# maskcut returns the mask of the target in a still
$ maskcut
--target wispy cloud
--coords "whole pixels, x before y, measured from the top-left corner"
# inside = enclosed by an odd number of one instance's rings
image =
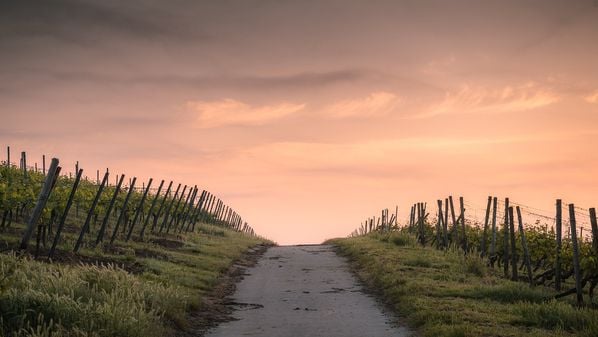
[[[401,101],[400,97],[392,93],[381,91],[379,92],[374,92],[363,98],[342,100],[331,104],[324,108],[324,114],[333,118],[363,117],[362,118],[384,115],[391,112]]]
[[[513,112],[529,110],[549,105],[558,101],[561,98],[555,93],[549,89],[543,88],[532,82],[517,86],[507,86],[500,88],[490,88],[479,86],[463,85],[461,89],[455,92],[447,92],[444,98],[441,102],[434,104],[416,117],[422,118],[445,114],[482,113],[490,113]]]
[[[598,90],[595,90],[595,91],[591,93],[584,97],[585,101],[586,101],[589,103],[597,104],[598,102]]]
[[[186,103],[187,108],[197,114],[197,125],[201,128],[210,128],[233,125],[253,126],[266,124],[273,121],[277,120],[295,113],[304,109],[305,104],[298,104],[285,102],[273,105],[253,106],[237,100],[231,99],[225,99],[216,101],[190,101]]]

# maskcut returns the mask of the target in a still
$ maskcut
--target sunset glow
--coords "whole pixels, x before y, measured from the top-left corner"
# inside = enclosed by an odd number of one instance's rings
[[[282,244],[313,243],[348,234],[369,216],[378,215],[381,208],[399,206],[399,222],[406,221],[412,202],[427,200],[429,204],[449,195],[460,196],[481,208],[467,211],[481,216],[488,195],[503,197],[551,212],[557,197],[584,207],[598,207],[598,10],[593,0],[555,1],[259,1],[207,2],[183,1],[184,6],[158,1],[125,2],[85,0],[35,6],[28,2],[0,3],[0,145],[28,153],[30,163],[41,163],[42,154],[60,158],[68,173],[77,162],[94,179],[98,168],[144,180],[166,179],[211,190],[244,216],[257,232]]]

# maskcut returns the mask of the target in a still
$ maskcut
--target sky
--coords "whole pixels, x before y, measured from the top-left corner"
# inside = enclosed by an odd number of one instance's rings
[[[41,154],[60,158],[63,167],[73,167],[76,160],[89,176],[104,168],[141,179],[165,179],[209,189],[242,215],[257,232],[282,244],[313,243],[349,234],[366,218],[398,205],[400,223],[408,217],[410,204],[424,200],[430,204],[449,195],[464,196],[471,214],[482,213],[488,194],[552,212],[556,197],[583,207],[598,207],[598,0],[476,1],[382,1],[378,0],[306,1],[76,0],[7,0],[0,3],[0,145],[27,152],[30,164],[41,161]]]

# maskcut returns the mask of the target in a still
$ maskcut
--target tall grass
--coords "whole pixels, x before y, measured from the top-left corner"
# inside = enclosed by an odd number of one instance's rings
[[[76,266],[50,265],[11,255],[0,255],[0,336],[106,336],[161,336],[164,330],[160,320],[165,316],[176,316],[184,313],[188,300],[187,295],[176,287],[143,280],[113,266]]]
[[[348,257],[357,274],[366,285],[375,290],[389,306],[422,336],[439,337],[525,336],[529,337],[598,336],[598,313],[595,309],[574,307],[567,300],[547,301],[556,294],[552,289],[541,287],[532,287],[520,282],[513,282],[502,277],[502,269],[489,267],[475,252],[465,255],[455,247],[442,251],[429,247],[422,248],[409,233],[373,233],[363,236],[328,241],[338,247],[340,253]]]

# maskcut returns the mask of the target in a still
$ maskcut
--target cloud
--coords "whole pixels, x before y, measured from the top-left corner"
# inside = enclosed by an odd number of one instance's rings
[[[50,2],[22,1],[8,1],[0,3],[0,18],[6,23],[0,31],[0,36],[6,38],[50,37],[67,42],[86,45],[90,45],[106,33],[145,38],[163,37],[168,39],[190,37],[197,39],[200,34],[187,32],[183,26],[179,25],[168,24],[168,11],[150,6],[132,6],[128,4],[113,3],[102,1],[55,0]]]
[[[598,102],[598,90],[596,90],[592,93],[591,93],[584,97],[585,101],[586,101],[589,103],[597,104]]]
[[[305,108],[305,104],[297,104],[285,102],[273,105],[253,106],[243,102],[232,99],[224,99],[217,101],[190,101],[186,103],[187,108],[192,111],[197,113],[197,125],[201,128],[210,128],[233,125],[241,125],[248,126],[263,125],[290,115],[302,110]]]
[[[560,97],[549,89],[541,88],[532,81],[523,85],[515,86],[507,86],[495,89],[479,86],[464,85],[459,91],[446,93],[444,99],[439,103],[433,105],[422,113],[416,116],[420,118],[429,117],[445,114],[482,113],[495,113],[525,111],[549,105],[558,101]]]
[[[167,86],[199,89],[216,88],[251,90],[273,90],[286,91],[290,89],[312,89],[367,80],[367,79],[375,75],[369,72],[355,69],[350,69],[315,72],[296,72],[285,74],[268,76],[248,74],[222,74],[210,75],[170,73],[128,74],[120,72],[115,73],[97,72],[86,70],[79,71],[75,70],[53,70],[31,67],[13,67],[12,71],[22,75],[35,76],[36,82],[40,82],[40,79],[74,84],[87,83],[102,85],[120,85],[128,87],[132,85],[140,85],[157,86],[161,88]]]
[[[343,100],[333,103],[325,107],[323,111],[328,117],[337,118],[362,117],[360,118],[379,116],[389,113],[401,102],[401,98],[395,94],[381,91],[382,92],[374,92],[364,98]]]

